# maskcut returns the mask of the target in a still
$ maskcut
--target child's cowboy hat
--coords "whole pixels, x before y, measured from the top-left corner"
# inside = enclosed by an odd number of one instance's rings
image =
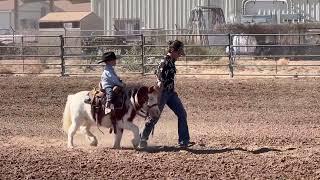
[[[97,62],[98,64],[104,62],[115,60],[120,58],[120,56],[116,56],[114,52],[107,52],[103,54],[101,60]]]

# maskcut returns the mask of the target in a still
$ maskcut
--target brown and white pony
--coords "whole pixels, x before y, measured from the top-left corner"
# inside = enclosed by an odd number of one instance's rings
[[[147,87],[143,86],[137,89],[129,91],[126,91],[127,97],[124,104],[122,109],[115,112],[117,117],[114,141],[113,148],[120,148],[120,144],[124,128],[125,129],[132,131],[134,135],[134,137],[131,142],[136,149],[140,143],[139,128],[133,122],[133,120],[137,114],[142,116],[143,114],[148,115],[154,118],[158,118],[160,115],[160,111],[158,105],[159,98],[160,92],[156,86]],[[89,91],[82,91],[75,94],[69,95],[68,96],[65,108],[63,115],[63,127],[64,131],[68,134],[68,148],[74,148],[73,137],[78,129],[85,135],[91,146],[97,146],[98,142],[96,137],[90,132],[90,127],[96,124],[91,112],[91,105],[84,103],[85,98]],[[102,117],[101,126],[108,128],[112,128],[112,122],[109,115]]]

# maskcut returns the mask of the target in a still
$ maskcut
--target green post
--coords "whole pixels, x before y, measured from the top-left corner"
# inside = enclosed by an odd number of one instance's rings
[[[144,77],[145,73],[145,62],[144,64],[145,57],[143,56],[145,56],[144,52],[145,38],[142,33],[141,35],[141,42],[142,40],[141,48],[141,52],[142,66],[142,74]]]
[[[64,39],[63,35],[59,35],[60,41],[60,51],[61,67],[61,76],[65,76],[65,66],[64,51]]]
[[[230,76],[232,79],[234,75],[233,68],[233,62],[234,64],[233,60],[234,62],[233,58],[235,58],[233,53],[232,41],[232,37],[230,33],[228,34],[229,42],[229,46],[228,44],[229,49],[228,54],[229,60],[229,64],[228,64],[230,72]]]

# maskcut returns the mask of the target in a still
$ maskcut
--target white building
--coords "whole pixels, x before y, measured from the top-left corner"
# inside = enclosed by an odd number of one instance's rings
[[[67,29],[67,30],[73,32],[71,31],[77,32],[71,35],[84,35],[88,36],[89,35],[97,30],[103,31],[103,23],[102,19],[93,12],[52,12],[50,13],[40,19],[39,20],[40,32],[44,32],[41,34],[48,34],[50,31],[50,34],[55,35],[64,35],[64,30]]]
[[[110,31],[119,28],[122,30],[139,30],[144,28],[147,29],[172,29],[187,28],[191,10],[198,6],[216,7],[222,9],[227,23],[241,23],[243,18],[245,21],[249,18],[254,23],[264,22],[264,20],[269,17],[274,18],[272,22],[265,21],[265,23],[285,23],[292,20],[293,21],[311,22],[320,21],[320,0],[91,0],[91,10],[104,20],[105,31]]]
[[[92,11],[104,19],[105,30],[108,31],[114,30],[120,28],[119,30],[129,30],[152,29],[167,29],[186,28],[187,26],[190,11],[197,6],[208,6],[208,0],[92,0],[91,3],[92,7]]]
[[[11,27],[16,30],[21,29],[19,30],[38,29],[38,20],[47,14],[52,11],[91,11],[90,3],[73,4],[67,0],[57,0],[51,1],[51,5],[49,0],[37,0],[27,1],[17,0],[16,8],[13,0],[0,0],[0,29],[11,29]],[[14,19],[17,14],[17,20]]]

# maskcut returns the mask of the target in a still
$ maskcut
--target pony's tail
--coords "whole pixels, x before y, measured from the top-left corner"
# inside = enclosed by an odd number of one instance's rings
[[[69,95],[67,99],[66,106],[65,104],[65,109],[63,115],[63,120],[62,118],[63,124],[63,128],[64,132],[68,133],[68,130],[72,123],[71,119],[70,106],[71,99],[71,95]]]

